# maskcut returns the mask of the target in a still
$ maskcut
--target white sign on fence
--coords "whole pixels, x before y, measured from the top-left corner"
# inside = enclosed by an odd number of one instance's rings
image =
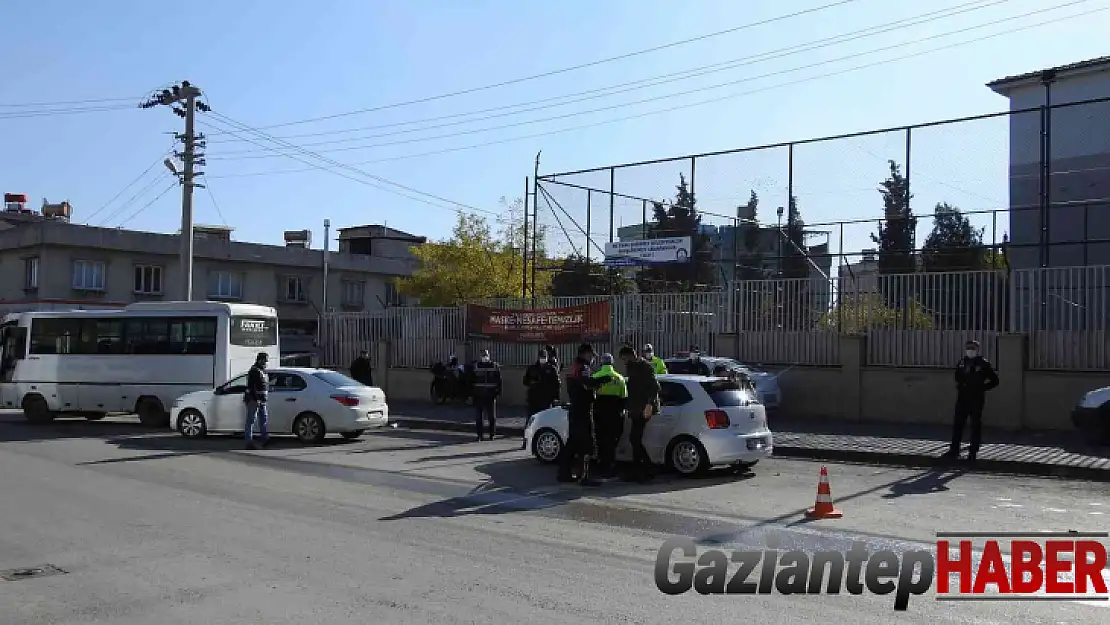
[[[605,265],[613,267],[682,263],[687,263],[692,252],[692,237],[675,237],[605,243]]]

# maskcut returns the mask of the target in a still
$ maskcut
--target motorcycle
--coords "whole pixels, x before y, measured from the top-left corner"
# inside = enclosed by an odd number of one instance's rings
[[[430,399],[435,404],[442,405],[452,401],[470,403],[472,394],[470,381],[472,367],[468,364],[462,372],[447,366],[441,362],[437,362],[431,368],[433,379],[430,386]]]

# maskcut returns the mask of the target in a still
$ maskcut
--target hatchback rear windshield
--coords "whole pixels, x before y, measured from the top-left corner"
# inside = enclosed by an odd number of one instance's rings
[[[321,371],[313,374],[313,376],[334,387],[338,387],[361,386],[362,384],[342,374],[332,371]]]
[[[738,383],[732,381],[720,380],[700,383],[702,387],[718,408],[743,406],[754,401],[754,397]]]

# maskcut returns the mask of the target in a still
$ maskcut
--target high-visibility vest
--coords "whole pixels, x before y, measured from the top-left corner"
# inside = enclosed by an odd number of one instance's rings
[[[668,370],[666,365],[664,361],[657,356],[653,356],[650,361],[652,365],[655,374],[660,375],[667,374]]]
[[[599,396],[609,396],[623,398],[628,397],[626,380],[622,375],[615,371],[612,365],[603,365],[592,377],[596,378],[609,377],[613,379],[599,388],[597,392]]]

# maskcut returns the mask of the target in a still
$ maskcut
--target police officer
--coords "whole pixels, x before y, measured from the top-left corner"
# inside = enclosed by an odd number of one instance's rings
[[[631,424],[629,438],[633,454],[633,471],[630,479],[642,482],[651,479],[654,468],[643,442],[644,430],[650,418],[659,412],[659,398],[660,386],[656,378],[652,364],[639,356],[632,347],[623,347],[619,353],[626,366],[627,378],[627,396],[626,404]]]
[[[965,355],[956,366],[955,377],[957,388],[957,396],[954,414],[951,447],[943,457],[954,459],[959,458],[964,428],[969,416],[971,421],[971,433],[968,460],[974,462],[981,444],[982,420],[986,392],[997,387],[1000,381],[990,362],[980,355],[980,345],[978,341],[970,340],[965,344]]]
[[[601,358],[601,367],[593,374],[593,378],[609,378],[609,381],[598,387],[594,413],[594,425],[598,451],[597,466],[602,477],[614,476],[616,449],[623,431],[625,402],[628,396],[625,378],[613,368],[613,356],[606,352]]]
[[[373,382],[372,363],[370,359],[368,350],[363,349],[358,357],[354,360],[349,368],[351,378],[366,386],[373,386]]]
[[[689,360],[691,364],[691,370],[695,375],[710,376],[711,374],[711,370],[705,362],[701,360],[701,354],[697,347],[693,347],[690,352],[689,356]]]
[[[483,417],[488,418],[489,440],[493,439],[496,433],[496,401],[502,391],[502,377],[499,365],[491,360],[488,350],[483,350],[479,362],[474,365],[473,372],[473,395],[476,414],[476,430],[477,438],[480,442],[483,437]]]
[[[552,406],[560,397],[562,383],[558,371],[549,358],[549,353],[546,349],[539,352],[538,360],[528,367],[525,373],[523,383],[526,388],[527,400],[529,415],[535,414]]]
[[[590,463],[596,452],[593,427],[593,411],[597,388],[610,381],[610,376],[594,377],[592,368],[595,355],[592,345],[587,343],[580,346],[575,360],[567,374],[566,385],[569,402],[568,413],[568,438],[559,461],[557,479],[561,482],[569,482],[577,480],[582,486],[596,486],[597,482],[590,479]]]
[[[651,365],[655,375],[660,375],[667,374],[668,370],[665,362],[654,354],[653,346],[650,344],[645,344],[643,350],[643,359]]]

